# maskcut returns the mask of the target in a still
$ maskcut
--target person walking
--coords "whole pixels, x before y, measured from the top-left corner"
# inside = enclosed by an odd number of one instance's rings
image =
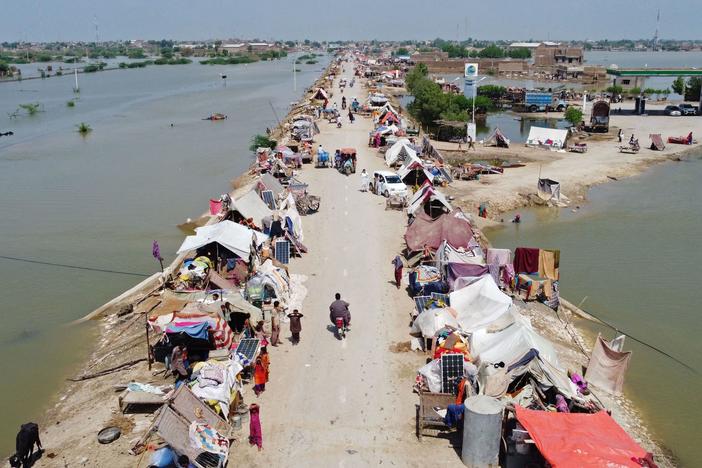
[[[353,112],[350,110],[349,109],[348,116],[350,123],[354,123],[355,118],[354,117]]]
[[[396,284],[397,289],[400,289],[403,273],[403,263],[401,258],[398,254],[392,261],[394,268],[394,276]]]
[[[623,139],[623,130],[621,129],[619,129],[618,134],[618,142],[621,143],[622,143]]]
[[[364,170],[363,168],[361,175],[361,189],[359,189],[363,192],[367,192],[369,188],[370,180],[370,178],[368,173],[365,168]]]
[[[258,451],[262,451],[262,433],[260,419],[260,406],[254,403],[249,406],[250,422],[250,430],[249,441],[250,445],[254,445],[258,447]]]
[[[292,313],[287,315],[290,320],[290,330],[292,337],[292,341],[293,345],[297,345],[300,340],[300,333],[302,329],[301,320],[303,316],[298,309],[294,309]]]

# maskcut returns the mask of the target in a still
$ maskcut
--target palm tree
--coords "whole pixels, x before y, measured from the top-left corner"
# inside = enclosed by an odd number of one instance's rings
[[[77,132],[83,136],[85,136],[92,131],[92,128],[87,123],[83,122],[81,122],[81,123],[77,125]]]

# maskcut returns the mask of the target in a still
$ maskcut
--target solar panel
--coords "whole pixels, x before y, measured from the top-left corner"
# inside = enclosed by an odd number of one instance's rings
[[[277,208],[275,198],[273,192],[270,190],[265,190],[261,192],[261,196],[263,200],[268,206],[271,210],[276,210]]]
[[[453,180],[448,171],[447,171],[442,167],[443,168],[439,168],[439,171],[449,184],[453,182]]]
[[[253,361],[254,357],[255,357],[259,347],[260,343],[260,339],[256,338],[251,338],[247,339],[242,339],[238,345],[235,351],[240,354],[244,355],[249,361]]]
[[[419,313],[423,312],[426,308],[427,303],[433,298],[430,296],[415,296],[414,299],[417,311]]]
[[[279,261],[284,264],[288,264],[290,259],[290,242],[284,239],[280,239],[275,241],[275,258]]]
[[[442,301],[446,306],[450,306],[450,297],[448,294],[444,294],[432,292],[431,295],[431,299],[437,301]]]
[[[462,354],[442,354],[440,363],[441,371],[441,383],[442,393],[446,393],[457,394],[457,387],[464,374],[464,369],[463,365],[464,357]]]

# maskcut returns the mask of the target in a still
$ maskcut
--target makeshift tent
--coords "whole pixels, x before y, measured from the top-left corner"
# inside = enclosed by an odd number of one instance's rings
[[[639,467],[642,466],[631,458],[646,458],[647,452],[642,448],[604,411],[593,414],[583,413],[564,413],[530,410],[516,405],[516,416],[519,422],[527,431],[541,453],[553,468],[582,467],[602,467],[606,466],[629,467]]]
[[[438,217],[446,212],[451,212],[453,209],[445,195],[435,188],[427,181],[414,195],[407,209],[407,214],[416,216],[421,208],[433,218]]]
[[[426,181],[433,182],[434,176],[430,171],[426,169],[421,161],[409,159],[411,162],[407,161],[398,171],[398,175],[403,182],[404,183],[409,186],[416,186],[425,183]]]
[[[499,128],[495,128],[494,132],[482,143],[486,146],[495,146],[499,147],[508,148],[510,143],[510,140],[506,138]]]
[[[557,129],[531,126],[529,134],[526,143],[527,146],[540,146],[558,149],[564,149],[568,135],[568,129]]]
[[[404,237],[409,251],[420,251],[426,245],[433,250],[437,250],[444,240],[451,246],[455,248],[468,247],[473,236],[473,231],[471,226],[460,211],[441,215],[437,218],[433,218],[421,210],[416,215],[415,219],[407,229]]]
[[[250,229],[237,223],[226,220],[219,223],[196,228],[194,236],[188,236],[178,250],[177,254],[188,252],[205,246],[214,242],[226,248],[243,259],[248,259],[250,254],[251,245],[255,241],[257,247],[269,237],[264,234]]]
[[[317,88],[312,97],[312,99],[321,100],[328,100],[329,98],[327,92],[322,88]]]
[[[450,305],[458,312],[457,319],[463,330],[470,331],[483,327],[500,318],[503,314],[507,313],[512,305],[512,299],[501,291],[489,274],[474,283],[459,290],[450,293]]]
[[[255,191],[252,190],[247,193],[233,202],[232,211],[237,211],[243,217],[247,219],[251,218],[256,226],[261,228],[263,225],[263,219],[274,214],[271,210]]]
[[[628,367],[632,352],[620,352],[613,349],[599,334],[593,348],[584,378],[589,382],[606,391],[615,395],[621,395],[623,387],[625,374]]]
[[[392,166],[394,164],[399,161],[404,162],[407,157],[416,157],[417,155],[415,150],[411,148],[409,140],[405,138],[401,138],[386,151],[385,156],[385,161],[388,166]]]
[[[652,142],[651,143],[650,149],[653,150],[662,151],[665,149],[665,145],[662,139],[661,134],[650,134],[649,136]]]
[[[422,336],[426,338],[432,338],[436,333],[447,325],[457,329],[459,325],[456,319],[456,312],[450,308],[436,308],[432,309],[427,309],[421,312],[415,319],[412,326],[412,333],[421,333]]]
[[[279,197],[280,194],[284,192],[284,188],[276,178],[269,173],[265,173],[261,175],[260,183],[263,187],[263,190],[268,190],[272,191],[275,197]]]
[[[560,183],[554,180],[550,179],[539,179],[537,185],[537,190],[539,197],[546,201],[552,200],[560,201]]]
[[[447,282],[451,290],[453,290],[455,281],[460,278],[473,278],[477,279],[489,274],[489,270],[488,266],[475,264],[463,263],[447,263],[446,270]],[[470,281],[468,282],[472,283],[475,281]]]
[[[397,114],[389,110],[382,113],[379,117],[377,123],[383,125],[400,124],[400,120]]]

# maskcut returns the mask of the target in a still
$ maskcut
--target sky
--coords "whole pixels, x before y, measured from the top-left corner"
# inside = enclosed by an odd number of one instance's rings
[[[652,38],[656,27],[656,10],[661,9],[660,38],[665,39],[699,39],[700,0],[491,0],[487,1],[465,0],[255,0],[0,0],[0,41],[45,41],[96,40],[95,22],[98,23],[100,40],[155,39],[196,40],[231,37],[270,39],[350,40],[369,39],[389,40],[446,38],[451,40],[471,37],[480,39],[541,40]]]

